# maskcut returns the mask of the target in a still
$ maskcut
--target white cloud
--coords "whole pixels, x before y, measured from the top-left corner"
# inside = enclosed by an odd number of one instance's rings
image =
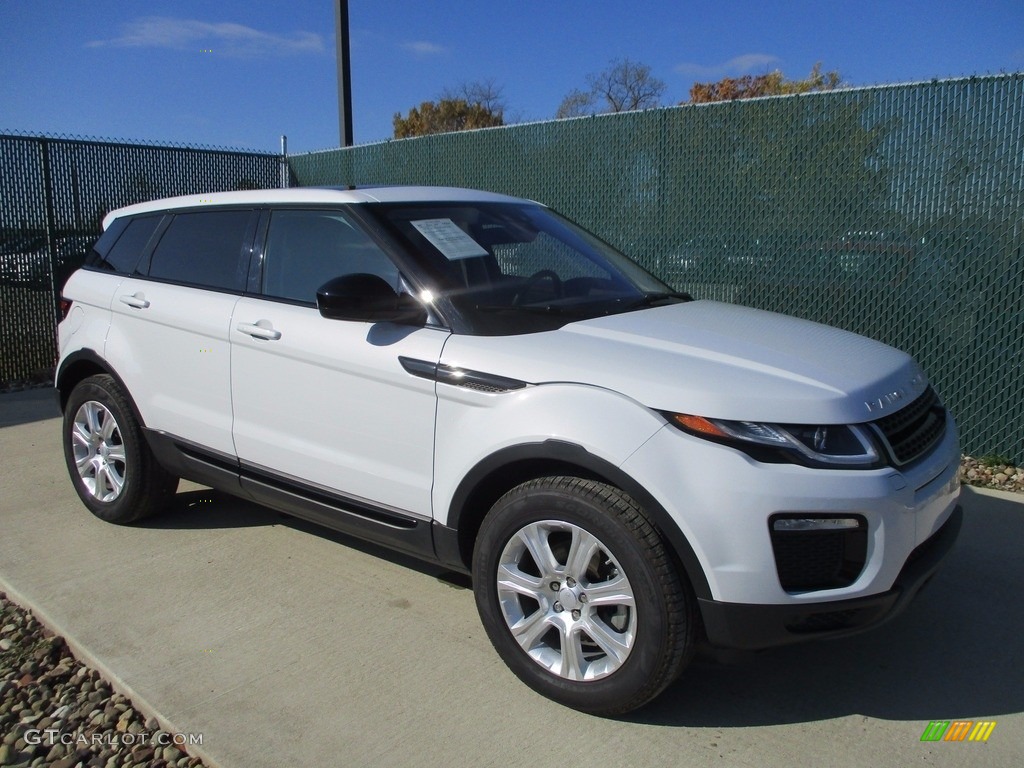
[[[236,57],[276,56],[326,53],[326,47],[321,35],[309,32],[297,32],[286,35],[268,33],[243,25],[229,22],[215,23],[196,20],[154,16],[140,18],[122,25],[121,36],[107,40],[97,40],[86,43],[90,47],[133,47],[204,51]]]
[[[416,41],[403,44],[402,46],[405,50],[409,51],[418,56],[427,56],[444,54],[449,51],[446,47],[427,41]]]
[[[742,75],[757,70],[764,70],[780,61],[779,57],[773,55],[760,53],[748,53],[733,58],[723,63],[708,66],[694,63],[681,63],[674,68],[676,72],[684,75],[713,80],[732,75]]]

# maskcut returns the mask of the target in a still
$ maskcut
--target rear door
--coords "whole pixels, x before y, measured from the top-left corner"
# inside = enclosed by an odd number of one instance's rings
[[[446,329],[324,319],[315,307],[316,290],[329,279],[346,274],[367,273],[378,275],[400,291],[404,283],[397,267],[379,245],[342,209],[273,210],[265,242],[259,296],[246,296],[236,303],[230,326],[235,443],[245,476],[256,477],[279,488],[319,497],[400,525],[404,517],[429,521],[436,400],[433,382],[410,375],[400,364],[400,356],[436,362],[449,333]]]
[[[230,355],[228,333],[233,308],[244,288],[258,213],[254,210],[234,209],[176,213],[157,235],[159,239],[151,255],[117,287],[111,306],[112,322],[104,356],[114,364],[133,397],[147,426],[230,457],[234,454],[231,429]]]

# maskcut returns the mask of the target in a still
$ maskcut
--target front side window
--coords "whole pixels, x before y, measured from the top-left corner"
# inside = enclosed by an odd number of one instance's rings
[[[255,212],[247,210],[221,210],[177,214],[161,238],[152,256],[148,274],[152,278],[228,291],[243,291],[248,267],[248,248],[243,248]]]
[[[318,210],[277,210],[272,213],[265,251],[262,292],[265,296],[315,304],[317,290],[330,279],[350,274],[367,273],[381,277],[397,292],[400,287],[399,270],[373,240],[340,211]]]

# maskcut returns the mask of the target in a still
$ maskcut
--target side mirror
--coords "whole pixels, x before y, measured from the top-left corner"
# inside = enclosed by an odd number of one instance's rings
[[[388,322],[421,325],[426,322],[427,314],[424,308],[409,294],[399,295],[387,282],[377,275],[358,273],[332,278],[317,290],[317,307],[323,317],[330,319],[370,322]]]

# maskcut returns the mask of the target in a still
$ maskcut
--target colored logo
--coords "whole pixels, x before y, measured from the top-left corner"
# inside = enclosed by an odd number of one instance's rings
[[[931,721],[924,731],[920,740],[930,742],[944,741],[957,742],[967,741],[984,742],[988,740],[996,725],[996,721]]]

